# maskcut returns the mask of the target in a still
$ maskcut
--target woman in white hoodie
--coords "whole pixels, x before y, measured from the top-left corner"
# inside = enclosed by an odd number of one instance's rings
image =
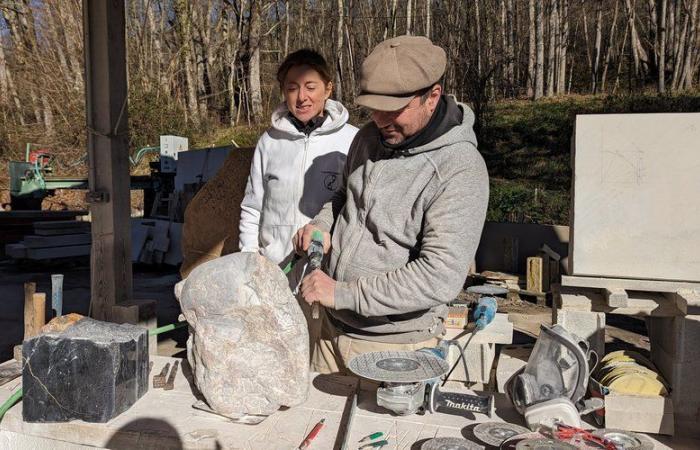
[[[313,50],[302,49],[288,55],[278,69],[277,76],[284,99],[272,115],[272,125],[260,138],[256,147],[241,209],[239,242],[240,250],[258,252],[283,267],[293,258],[292,235],[311,220],[339,187],[347,152],[358,129],[347,123],[349,116],[345,107],[339,102],[330,99],[333,85],[327,63],[322,56]]]

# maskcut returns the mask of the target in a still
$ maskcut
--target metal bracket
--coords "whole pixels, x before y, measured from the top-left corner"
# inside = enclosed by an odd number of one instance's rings
[[[86,203],[108,203],[110,199],[109,193],[104,191],[88,191],[85,196]]]

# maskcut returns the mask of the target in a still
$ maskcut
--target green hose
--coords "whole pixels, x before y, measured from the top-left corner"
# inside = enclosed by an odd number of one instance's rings
[[[18,388],[0,407],[0,422],[7,411],[12,407],[22,398],[23,394],[22,388]],[[156,335],[170,331],[187,326],[187,322],[183,321],[163,326],[155,329],[149,330],[149,335],[151,336]]]
[[[7,411],[12,407],[22,398],[23,392],[22,388],[18,388],[0,407],[0,422]]]

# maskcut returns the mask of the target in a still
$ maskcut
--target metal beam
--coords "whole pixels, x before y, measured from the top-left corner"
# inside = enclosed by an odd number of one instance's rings
[[[91,282],[91,299],[92,317],[101,320],[111,320],[113,306],[132,299],[132,274],[131,259],[129,170],[128,151],[128,132],[125,21],[124,0],[83,0],[84,48],[85,55],[87,135],[89,168],[89,190],[88,197],[92,219]]]

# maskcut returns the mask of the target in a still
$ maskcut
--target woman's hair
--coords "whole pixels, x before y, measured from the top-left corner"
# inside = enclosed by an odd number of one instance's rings
[[[327,63],[323,56],[314,50],[304,48],[288,54],[277,70],[277,79],[281,87],[288,73],[292,68],[297,66],[306,65],[317,71],[326,84],[332,80],[329,68]]]

